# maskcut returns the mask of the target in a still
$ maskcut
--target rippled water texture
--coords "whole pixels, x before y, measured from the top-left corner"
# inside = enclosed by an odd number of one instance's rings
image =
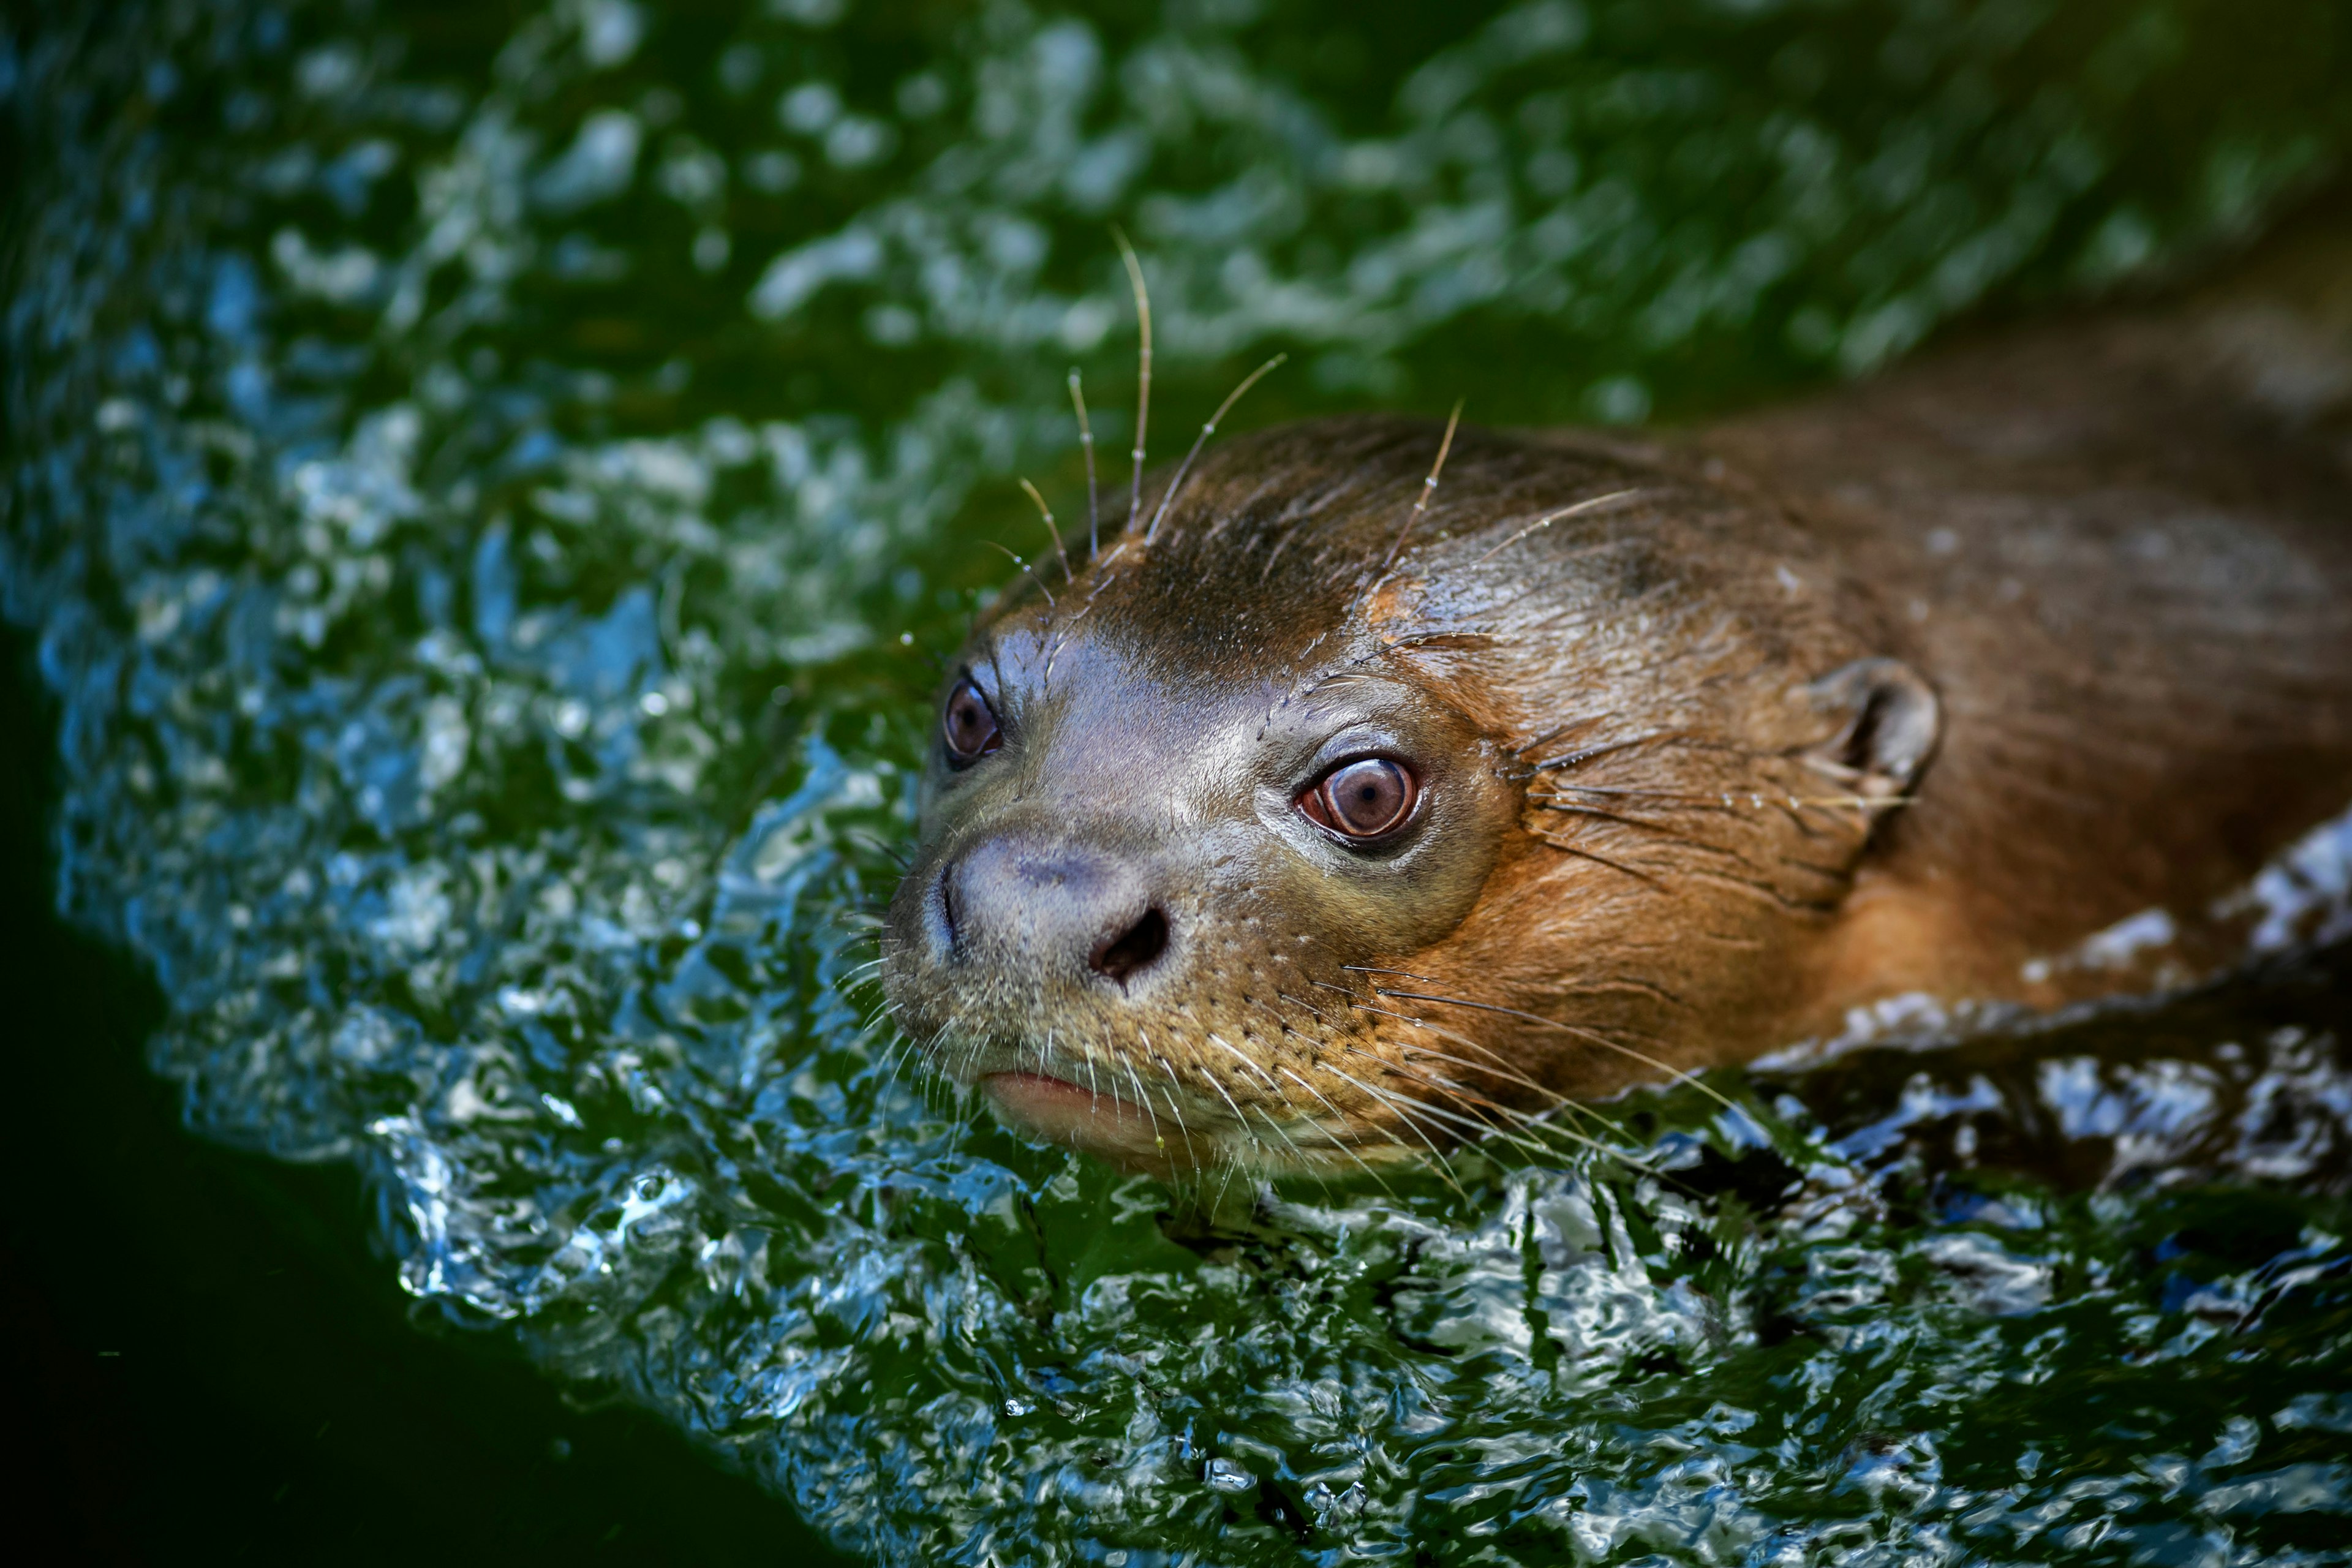
[[[1496,6],[1198,0],[1075,15],[1010,4],[265,5],[194,1],[56,13],[0,56],[20,171],[7,282],[5,595],[63,706],[62,900],[154,967],[172,1008],[152,1052],[205,1136],[373,1173],[408,1290],[518,1339],[553,1373],[637,1398],[740,1458],[845,1545],[907,1563],[2346,1561],[2352,1531],[2352,1090],[2340,958],[2158,1011],[1747,1079],[1615,1105],[1625,1161],[1494,1153],[1387,1193],[1210,1194],[1207,1207],[960,1121],[900,1072],[856,973],[901,838],[923,690],[996,559],[973,542],[1042,542],[1010,481],[1025,469],[1078,510],[1062,375],[1082,367],[1110,451],[1125,446],[1129,334],[1108,224],[1133,232],[1160,310],[1162,430],[1187,431],[1246,363],[1291,350],[1250,416],[1471,401],[1489,422],[1688,413],[1877,363],[1982,300],[2053,299],[2239,237],[2345,159],[2352,33],[2339,5],[1622,0]]]

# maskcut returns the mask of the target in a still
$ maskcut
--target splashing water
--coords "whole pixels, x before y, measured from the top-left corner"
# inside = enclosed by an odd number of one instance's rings
[[[809,0],[665,11],[620,0],[293,8],[194,0],[46,20],[0,54],[24,189],[10,217],[3,594],[62,704],[61,900],[154,967],[172,1008],[152,1053],[207,1137],[369,1169],[387,1194],[406,1289],[519,1340],[558,1375],[625,1392],[738,1457],[845,1546],[916,1563],[2342,1561],[2352,1497],[2352,1091],[2341,955],[2171,1006],[1723,1082],[1739,1110],[1684,1092],[1615,1105],[1626,1162],[1466,1158],[1460,1184],[1183,1199],[945,1114],[901,1068],[859,968],[908,803],[928,650],[951,645],[985,562],[958,542],[1023,521],[1022,468],[1070,490],[1064,370],[1076,358],[1114,436],[1126,317],[1107,220],[1135,232],[1153,283],[1165,399],[1204,414],[1240,362],[1291,352],[1258,416],[1472,393],[1474,417],[1636,419],[1879,363],[1971,304],[2094,285],[2241,237],[2352,144],[2352,35],[2335,5],[1851,3],[1363,6],[1202,0],[1101,21],[1008,3],[930,10]]]

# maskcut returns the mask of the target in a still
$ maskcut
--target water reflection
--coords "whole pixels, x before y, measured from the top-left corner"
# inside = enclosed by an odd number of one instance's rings
[[[2351,46],[2327,5],[2282,4],[2261,27],[2183,7],[1544,4],[1427,11],[1202,3],[1114,24],[1005,4],[935,14],[792,0],[727,13],[563,0],[537,8],[186,6],[45,19],[0,64],[24,169],[6,315],[9,492],[0,586],[64,706],[63,900],[156,967],[173,1013],[153,1052],[206,1135],[376,1173],[407,1288],[463,1319],[502,1322],[557,1373],[627,1393],[730,1450],[845,1542],[898,1561],[1272,1562],[1417,1552],[1429,1562],[2091,1556],[2167,1561],[2336,1560],[2352,1483],[2341,963],[2155,1014],[2005,1036],[1957,1054],[1859,1053],[1815,1069],[1623,1106],[1625,1161],[1476,1169],[1456,1193],[1227,1194],[1210,1215],[927,1106],[864,1014],[865,918],[903,833],[919,650],[950,643],[982,573],[950,544],[994,527],[1008,475],[1068,471],[1060,378],[1076,356],[1114,443],[1127,347],[1103,220],[1123,216],[1148,252],[1177,420],[1277,342],[1306,364],[1272,406],[1451,396],[1467,380],[1486,419],[1626,418],[1883,358],[1991,290],[2101,279],[2229,237],[2341,155]]]

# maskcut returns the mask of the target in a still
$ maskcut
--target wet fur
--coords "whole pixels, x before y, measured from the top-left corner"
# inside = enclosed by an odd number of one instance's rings
[[[2051,1007],[2137,978],[2076,970],[2030,977],[2028,964],[2144,908],[2175,912],[2178,963],[2205,973],[2230,962],[2244,934],[2213,903],[2352,795],[2352,305],[2341,229],[2288,245],[2214,296],[1965,346],[1864,386],[1674,439],[1460,430],[1434,491],[1425,486],[1442,429],[1425,421],[1357,417],[1276,429],[1212,448],[1171,498],[1168,470],[1141,485],[1134,527],[1006,596],[967,652],[1039,713],[1110,713],[1065,739],[1064,774],[1027,773],[979,820],[932,821],[884,938],[886,983],[901,1024],[951,1078],[1033,1069],[1098,1090],[1113,1157],[1156,1168],[1372,1168],[1498,1125],[1521,1137],[1575,1137],[1570,1119],[1534,1128],[1536,1113],[1837,1029],[1849,1009],[1903,992]],[[1408,686],[1446,718],[1481,846],[1433,867],[1424,924],[1204,833],[1193,845],[1115,803],[1122,752],[1181,757],[1185,716],[1248,692],[1276,727],[1362,679]],[[925,961],[908,911],[940,860],[1007,821],[1056,833],[1076,815],[1170,872],[1168,916],[1185,941],[1181,985],[1141,1005],[1105,988],[1000,966],[977,981]],[[1937,751],[1907,796],[1872,791],[1855,755],[1857,714],[1823,697],[1822,678],[1866,658],[1902,660],[1941,702]],[[1151,693],[1124,722],[1100,684]]]

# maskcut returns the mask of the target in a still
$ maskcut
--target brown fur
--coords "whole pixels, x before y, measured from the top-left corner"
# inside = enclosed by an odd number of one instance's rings
[[[2136,910],[2170,910],[2179,937],[2160,957],[2173,977],[2228,963],[2244,932],[2215,902],[2352,796],[2352,298],[2341,237],[2324,235],[2215,297],[1966,346],[1866,385],[1673,440],[1462,430],[1427,508],[1398,548],[1441,434],[1421,421],[1350,417],[1235,439],[1203,458],[1148,544],[1139,525],[1046,595],[1026,583],[976,631],[963,661],[1005,722],[1005,748],[959,776],[934,763],[917,863],[891,911],[885,976],[901,1022],[954,1078],[1027,1073],[1087,1088],[1093,1111],[1034,1125],[1134,1164],[1348,1167],[1433,1147],[1544,1108],[1838,1030],[1850,1009],[1905,993],[2044,1007],[2150,979],[2151,970],[2038,964]],[[1092,856],[1167,915],[1169,949],[1136,983],[1111,984],[1018,936],[940,936],[941,880],[990,843],[1030,865]],[[1367,862],[1283,816],[1319,731],[1370,713],[1429,776],[1429,816],[1405,851]],[[1891,729],[1906,711],[1937,726],[1924,768]]]

